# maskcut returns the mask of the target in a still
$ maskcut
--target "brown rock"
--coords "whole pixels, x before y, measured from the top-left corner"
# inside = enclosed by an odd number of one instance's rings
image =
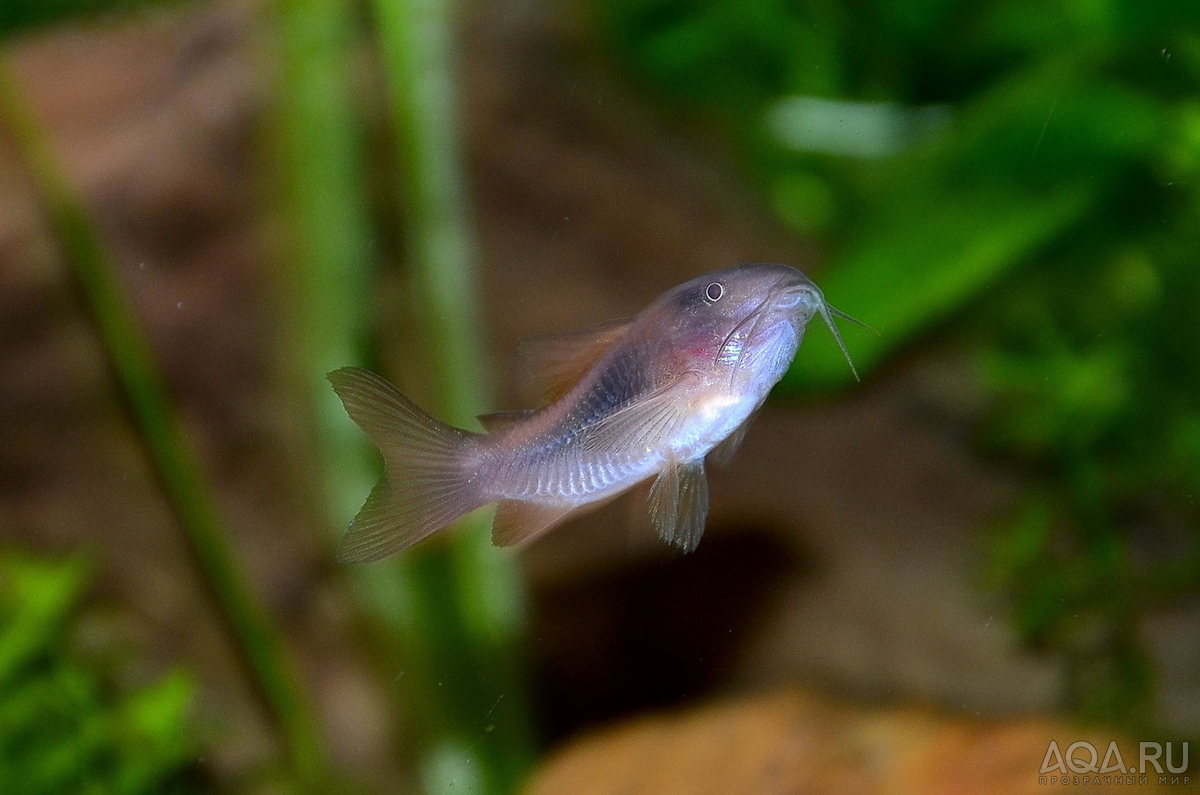
[[[1084,732],[1050,720],[1033,718],[970,720],[919,708],[861,709],[834,704],[797,691],[788,691],[730,701],[674,714],[639,718],[580,738],[550,757],[531,782],[527,795],[843,795],[936,795],[943,792],[964,795],[1039,793],[1048,791],[1123,792],[1141,777],[1123,778],[1121,784],[1092,775],[1075,777],[1066,787],[1039,775],[1052,739],[1064,750],[1078,739],[1092,742],[1102,759],[1111,738],[1100,732]],[[1136,743],[1119,741],[1125,764],[1137,763]],[[1163,790],[1153,772],[1135,791],[1143,794]],[[1182,784],[1169,789],[1182,792]]]

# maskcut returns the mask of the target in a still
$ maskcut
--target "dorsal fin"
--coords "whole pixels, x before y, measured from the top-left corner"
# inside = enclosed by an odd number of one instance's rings
[[[575,332],[531,338],[522,342],[519,349],[525,364],[532,387],[544,404],[553,402],[571,389],[631,326],[635,319],[627,318],[598,324]]]
[[[504,410],[476,416],[485,431],[491,432],[511,426],[529,418],[535,414],[536,410]]]

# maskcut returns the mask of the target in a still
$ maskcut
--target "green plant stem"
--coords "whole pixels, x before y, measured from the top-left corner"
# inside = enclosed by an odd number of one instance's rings
[[[395,118],[396,148],[409,236],[408,262],[421,309],[436,397],[435,414],[462,427],[486,410],[477,324],[474,242],[470,228],[455,113],[451,4],[445,0],[375,0],[373,5],[380,34],[386,81]],[[424,767],[431,787],[452,777],[474,775],[485,792],[508,792],[518,784],[532,755],[532,741],[516,650],[522,622],[521,589],[513,558],[491,547],[486,515],[474,514],[459,524],[447,545],[428,544],[403,557],[402,564],[413,584],[409,603],[410,649],[420,654],[428,681],[410,686],[428,688],[433,713],[428,723],[439,738]]]
[[[281,0],[276,4],[280,69],[273,143],[288,217],[286,288],[292,299],[291,329],[296,378],[312,409],[321,451],[325,503],[339,525],[359,507],[361,492],[370,488],[376,475],[360,432],[350,422],[324,374],[346,364],[362,364],[367,357],[370,335],[370,287],[375,261],[370,244],[360,120],[350,87],[349,53],[353,37],[351,3],[346,0]]]
[[[130,405],[132,417],[152,459],[157,474],[248,667],[248,673],[283,732],[292,765],[302,781],[314,789],[325,776],[325,756],[312,707],[302,689],[282,639],[256,594],[236,565],[212,492],[168,394],[146,335],[118,278],[118,267],[103,244],[99,232],[85,208],[61,174],[45,142],[46,136],[25,104],[5,63],[0,62],[0,114],[6,119],[40,189],[58,239],[96,325],[114,373]]]
[[[331,532],[341,533],[380,473],[364,437],[348,418],[324,374],[347,364],[370,364],[371,310],[370,290],[378,261],[371,248],[361,120],[351,89],[350,53],[353,42],[352,7],[346,0],[280,0],[275,4],[279,71],[271,153],[282,185],[288,232],[281,280],[286,298],[292,377],[311,414],[318,465],[308,473],[317,482],[320,495],[312,503]],[[413,583],[394,563],[348,569],[356,596],[364,608],[375,640],[389,660],[405,655],[408,632],[406,605],[412,602]]]
[[[353,100],[348,54],[353,43],[352,10],[344,0],[282,0],[277,4],[281,66],[275,138],[289,221],[287,287],[294,301],[293,348],[297,381],[313,408],[325,502],[340,533],[379,474],[361,434],[350,422],[323,375],[338,366],[369,363],[370,293],[376,262],[370,239],[360,122]],[[389,660],[402,666],[400,693],[407,719],[421,733],[427,788],[441,792],[452,782],[462,791],[502,792],[513,788],[529,757],[523,705],[510,647],[515,614],[511,573],[498,563],[476,518],[473,540],[450,549],[425,549],[406,559],[348,570],[377,641]],[[472,282],[461,219],[441,235],[457,247],[442,270],[455,275],[454,287],[435,279],[436,307],[451,303],[447,317],[460,316]],[[468,319],[432,345],[440,383],[446,383],[445,363],[473,360],[474,332]],[[437,408],[461,423],[471,421],[480,402],[478,372],[470,367],[452,377],[468,390],[446,390],[460,405]],[[430,222],[414,218],[412,234],[428,233]],[[469,606],[467,596],[484,601],[487,611]],[[453,195],[441,204],[462,203]]]

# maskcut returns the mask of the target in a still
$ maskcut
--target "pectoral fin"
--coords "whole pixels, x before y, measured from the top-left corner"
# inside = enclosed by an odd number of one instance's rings
[[[687,391],[695,376],[686,374],[670,384],[662,387],[603,418],[587,430],[583,444],[585,449],[613,454],[635,453],[639,451],[661,449],[663,441],[669,438],[682,421],[687,420],[691,405]]]
[[[660,474],[651,487],[649,497],[649,510],[651,519],[659,536],[666,542],[686,552],[694,551],[698,545],[704,531],[709,505],[709,494],[703,459],[699,459],[685,463],[671,462]]]
[[[522,342],[519,349],[525,364],[532,387],[546,404],[552,402],[570,390],[628,329],[634,319],[621,319],[607,322],[569,333],[532,338]]]

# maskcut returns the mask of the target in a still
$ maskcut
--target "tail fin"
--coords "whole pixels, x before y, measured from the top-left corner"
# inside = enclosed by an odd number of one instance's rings
[[[339,560],[361,564],[376,561],[403,550],[470,511],[491,501],[472,487],[464,457],[474,445],[476,434],[447,425],[428,415],[383,378],[360,368],[344,367],[326,375],[350,416],[381,450],[386,471],[349,527],[339,547]]]

